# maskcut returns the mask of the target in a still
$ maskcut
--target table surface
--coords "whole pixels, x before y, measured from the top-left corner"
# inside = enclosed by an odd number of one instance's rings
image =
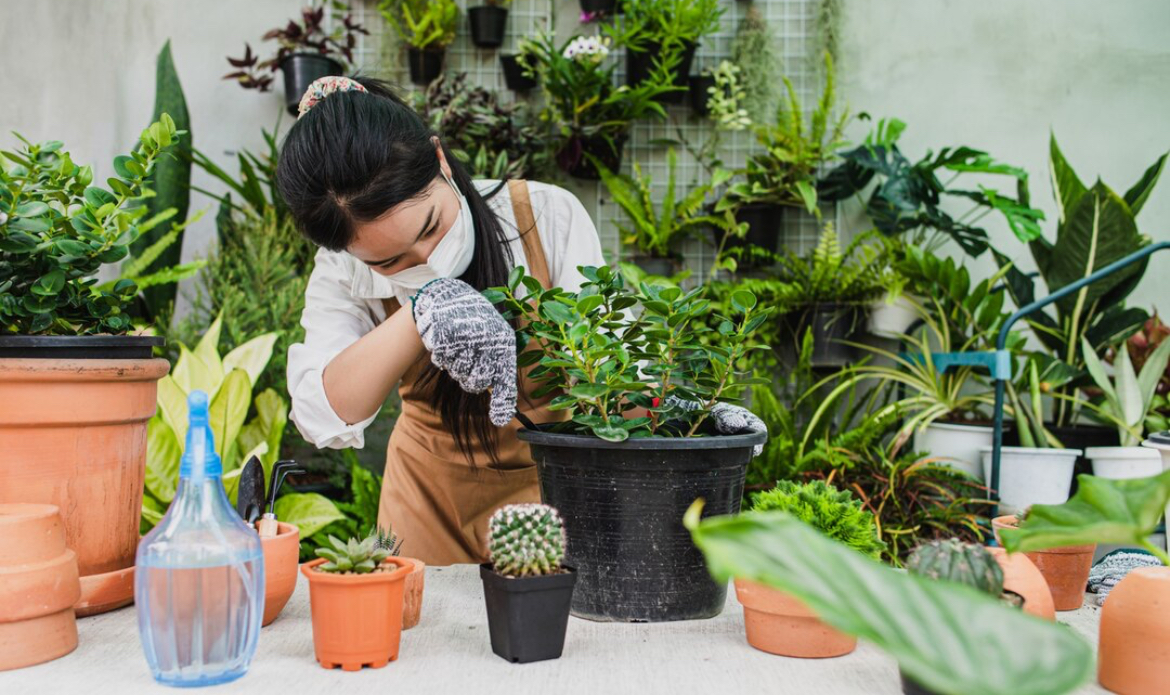
[[[478,566],[460,565],[450,567],[428,567],[421,624],[403,634],[399,659],[383,668],[351,673],[323,670],[314,659],[307,580],[299,575],[296,591],[279,618],[262,632],[250,672],[237,681],[214,688],[221,693],[418,693],[428,695],[443,693],[555,694],[628,692],[651,693],[765,693],[781,695],[901,695],[896,663],[873,645],[862,642],[854,653],[840,658],[819,660],[778,657],[750,648],[745,641],[742,609],[729,589],[727,607],[721,615],[711,620],[650,624],[599,623],[571,618],[563,656],[558,660],[512,665],[491,653]],[[90,695],[176,691],[154,684],[140,649],[135,608],[131,607],[79,620],[80,645],[72,654],[46,664],[0,674],[0,693],[72,692]],[[1089,601],[1083,609],[1057,615],[1096,647],[1099,609]],[[1077,693],[1107,693],[1093,683]]]

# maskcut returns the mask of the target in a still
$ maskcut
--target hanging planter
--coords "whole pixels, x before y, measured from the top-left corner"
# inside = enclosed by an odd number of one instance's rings
[[[497,48],[503,44],[507,25],[508,9],[494,4],[473,7],[468,10],[471,38],[474,45],[481,48]]]
[[[700,75],[691,75],[687,81],[690,104],[693,111],[700,116],[704,116],[708,115],[709,111],[708,103],[710,98],[710,94],[709,90],[714,87],[716,83],[714,76],[706,74]]]
[[[831,302],[814,302],[799,312],[785,316],[793,345],[798,345],[806,330],[811,330],[815,338],[813,346],[812,363],[813,367],[838,368],[856,361],[856,350],[846,343],[859,341],[860,327],[863,323],[862,308],[856,305]]]
[[[293,53],[282,60],[279,65],[283,77],[286,107],[290,114],[297,115],[300,101],[310,84],[321,77],[344,75],[344,68],[340,62],[325,55],[309,53]]]
[[[580,6],[582,12],[592,14],[603,13],[610,15],[615,13],[621,0],[579,0]]]
[[[538,83],[536,79],[527,75],[516,54],[501,54],[500,59],[507,88],[513,91],[526,92],[536,87]]]
[[[612,171],[618,171],[621,165],[623,148],[628,136],[624,132],[612,137],[612,143],[601,135],[585,136],[572,136],[556,154],[556,160],[559,167],[572,177],[588,180],[600,180],[600,175],[594,165],[585,155],[590,154]]]
[[[688,78],[698,44],[694,42],[684,42],[680,61],[672,68],[670,84],[683,89],[663,93],[655,99],[662,103],[675,104],[682,103],[688,87]],[[649,79],[654,69],[654,61],[662,55],[663,49],[660,44],[649,44],[646,51],[638,52],[627,49],[626,57],[627,61],[627,85],[633,87]]]
[[[427,85],[436,79],[442,72],[445,55],[445,49],[432,50],[408,47],[408,58],[410,77],[412,83],[420,85]]]
[[[870,304],[867,328],[870,334],[880,337],[892,339],[900,339],[920,318],[912,301],[904,295],[899,296],[891,301],[889,293],[884,297]]]

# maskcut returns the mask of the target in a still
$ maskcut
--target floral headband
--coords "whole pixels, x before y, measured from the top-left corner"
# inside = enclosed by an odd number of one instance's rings
[[[344,76],[327,76],[318,79],[310,84],[299,103],[298,110],[298,118],[302,117],[314,106],[328,96],[336,92],[345,92],[349,91],[368,92],[366,88],[355,80]]]

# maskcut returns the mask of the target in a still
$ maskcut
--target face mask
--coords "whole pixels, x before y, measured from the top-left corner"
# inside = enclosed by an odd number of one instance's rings
[[[466,271],[474,255],[475,243],[474,225],[468,202],[445,172],[441,172],[444,178],[455,192],[460,202],[460,211],[453,225],[432,251],[426,263],[386,276],[394,285],[395,296],[402,302],[433,279],[458,277]]]

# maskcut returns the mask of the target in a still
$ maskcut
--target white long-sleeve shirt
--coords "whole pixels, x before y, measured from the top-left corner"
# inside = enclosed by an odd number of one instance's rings
[[[365,431],[377,415],[357,423],[347,423],[334,412],[326,396],[323,381],[324,368],[337,355],[386,319],[382,299],[394,296],[392,281],[349,254],[320,249],[307,287],[301,323],[305,330],[305,342],[292,345],[288,352],[287,381],[292,403],[291,418],[305,439],[320,448],[363,448]],[[553,285],[574,291],[586,282],[577,267],[606,265],[594,223],[577,197],[559,186],[528,181],[530,199]],[[514,263],[529,268],[519,235],[507,185],[486,202],[499,217],[510,246]],[[478,180],[473,183],[481,193],[488,193],[500,183],[495,180]]]

